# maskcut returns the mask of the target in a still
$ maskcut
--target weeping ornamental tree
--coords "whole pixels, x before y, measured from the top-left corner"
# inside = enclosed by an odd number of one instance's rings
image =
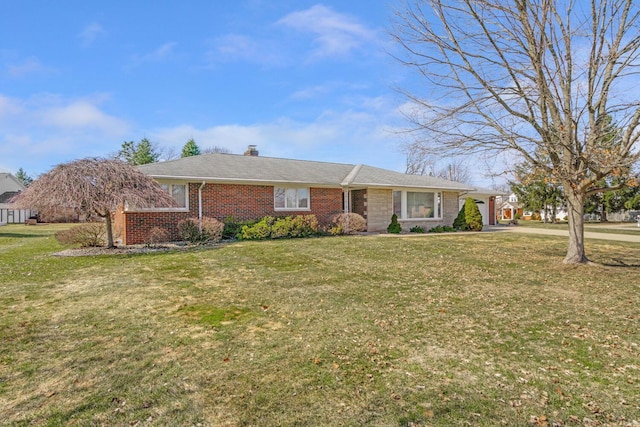
[[[95,158],[86,158],[57,166],[49,172],[41,176],[19,195],[16,201],[18,206],[45,211],[61,207],[67,208],[79,213],[98,216],[105,219],[107,235],[107,247],[114,248],[111,214],[120,205],[127,203],[131,206],[142,208],[149,207],[175,207],[175,201],[156,181],[141,172],[133,166],[120,160]]]
[[[638,7],[632,0],[415,0],[397,14],[393,37],[403,50],[399,61],[418,72],[423,81],[424,94],[412,89],[404,91],[415,108],[407,115],[426,150],[443,155],[457,155],[484,152],[511,152],[534,167],[544,171],[563,187],[569,210],[569,244],[564,263],[586,263],[583,214],[586,196],[601,191],[597,183],[604,178],[628,170],[638,159],[640,108],[637,91],[640,39]]]

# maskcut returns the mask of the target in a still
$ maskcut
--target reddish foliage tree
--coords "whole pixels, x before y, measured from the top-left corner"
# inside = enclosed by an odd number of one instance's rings
[[[85,158],[56,166],[49,172],[41,176],[16,198],[16,202],[19,207],[35,209],[45,211],[61,207],[71,209],[78,213],[98,216],[105,219],[107,231],[107,245],[110,249],[115,246],[113,240],[111,212],[124,203],[140,208],[157,207],[175,207],[175,200],[159,186],[157,182],[134,167],[120,160],[97,158]]]

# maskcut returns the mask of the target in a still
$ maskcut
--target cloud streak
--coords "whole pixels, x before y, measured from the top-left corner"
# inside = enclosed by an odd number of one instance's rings
[[[375,41],[376,37],[375,32],[359,22],[355,19],[343,14],[338,13],[327,7],[319,4],[305,10],[290,13],[278,21],[278,25],[290,28],[301,33],[313,34],[315,47],[311,52],[310,56],[311,60],[333,57],[343,57],[348,55],[353,51],[360,48],[367,43]]]
[[[84,27],[82,31],[78,35],[82,47],[89,47],[99,38],[107,35],[107,31],[103,29],[101,25],[95,22],[93,22]]]

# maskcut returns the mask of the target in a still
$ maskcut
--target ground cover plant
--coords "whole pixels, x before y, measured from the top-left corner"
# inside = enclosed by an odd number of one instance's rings
[[[52,255],[63,248],[53,236],[60,226],[1,226],[0,232],[0,424],[7,425],[353,425],[399,426],[506,425],[636,425],[640,420],[640,342],[638,308],[640,304],[640,249],[637,244],[589,240],[590,257],[602,265],[572,266],[561,264],[567,246],[564,238],[506,233],[458,233],[407,237],[383,235],[236,242],[205,249],[131,255],[61,257]]]

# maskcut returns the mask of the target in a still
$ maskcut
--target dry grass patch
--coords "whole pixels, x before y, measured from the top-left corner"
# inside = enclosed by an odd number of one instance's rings
[[[0,234],[0,302],[6,308],[0,321],[0,413],[7,415],[1,423],[22,425],[196,425],[537,425],[634,425],[640,412],[638,308],[640,301],[637,261],[640,255],[638,245],[589,242],[589,257],[608,266],[564,266],[565,239],[511,234],[456,235],[402,239],[363,236],[241,243],[200,251],[63,259],[49,255],[61,248],[46,237],[22,238],[17,228],[9,238]],[[29,268],[16,259],[29,257]]]

